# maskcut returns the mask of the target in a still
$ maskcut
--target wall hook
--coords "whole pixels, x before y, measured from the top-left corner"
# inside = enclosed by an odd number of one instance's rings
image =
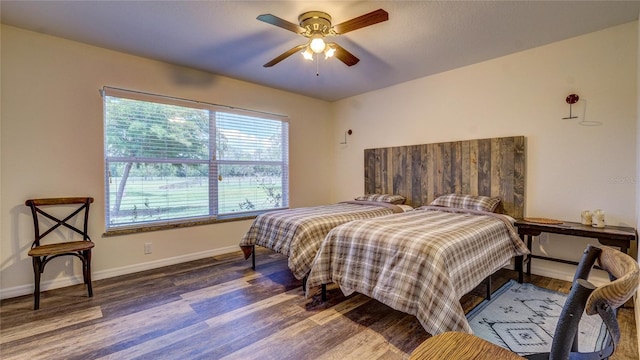
[[[353,133],[351,129],[350,129],[346,131],[345,130],[344,137],[344,142],[339,143],[341,144],[347,144],[347,135],[352,135],[352,133]]]

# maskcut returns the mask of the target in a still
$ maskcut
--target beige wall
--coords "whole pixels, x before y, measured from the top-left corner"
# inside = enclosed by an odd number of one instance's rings
[[[90,195],[96,198],[91,216],[90,233],[96,244],[93,260],[93,274],[96,279],[229,251],[235,251],[242,235],[248,228],[250,221],[236,222],[127,236],[101,238],[104,229],[103,131],[102,102],[98,90],[105,85],[288,115],[290,119],[290,202],[292,206],[325,204],[330,200],[330,184],[317,179],[331,178],[334,170],[331,158],[317,149],[332,149],[329,104],[322,101],[214,75],[48,36],[3,25],[1,32],[2,47],[1,60],[1,122],[0,261],[2,298],[32,292],[33,277],[30,259],[27,254],[33,235],[32,218],[23,204],[26,198],[82,195]],[[77,260],[71,267],[63,260],[56,260],[47,267],[43,281],[43,288],[65,285],[78,279]],[[153,242],[153,254],[143,255],[144,242]]]
[[[527,140],[526,215],[578,221],[580,210],[601,208],[606,212],[608,224],[633,226],[637,225],[636,208],[636,186],[633,180],[637,174],[637,89],[638,21],[601,31],[405,83],[340,101],[334,104],[334,147],[336,154],[334,200],[363,191],[363,149],[369,148],[517,135],[525,135]],[[548,254],[578,260],[587,242],[577,238],[546,236]],[[587,101],[586,120],[601,121],[603,126],[590,127],[578,125],[579,120],[561,120],[570,113],[564,97],[574,92]],[[533,272],[571,280],[574,268],[562,264],[533,261]],[[338,141],[347,128],[354,131],[347,145],[339,145]],[[583,117],[584,101],[573,108],[573,113]]]
[[[86,193],[97,198],[92,214],[91,233],[97,244],[94,260],[94,278],[99,278],[233,250],[250,222],[246,221],[101,239],[104,228],[102,105],[97,89],[107,85],[290,115],[291,206],[317,205],[345,199],[363,192],[363,152],[365,148],[514,135],[527,136],[527,215],[576,220],[581,209],[604,208],[609,225],[638,225],[636,185],[634,180],[638,174],[637,125],[638,22],[631,23],[346,99],[333,104],[238,81],[2,25],[1,87],[0,230],[1,297],[31,292],[32,278],[30,261],[26,255],[32,234],[29,214],[23,204],[25,198]],[[569,109],[563,98],[574,92],[587,101],[586,120],[602,121],[602,127],[578,126],[578,120],[563,120]],[[581,239],[549,236],[546,248],[550,254],[576,259],[586,243]],[[45,279],[53,287],[77,279],[78,270],[63,264],[53,264]],[[570,277],[574,269],[558,264],[534,263],[534,272],[562,278]],[[153,241],[154,254],[143,256],[143,243]],[[574,108],[574,114],[583,115],[583,101]],[[346,129],[355,131],[342,145]],[[66,141],[75,140],[79,145],[73,151]]]

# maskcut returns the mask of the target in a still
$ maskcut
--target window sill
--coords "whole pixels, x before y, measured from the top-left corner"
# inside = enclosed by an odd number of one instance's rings
[[[249,220],[255,219],[256,214],[244,216],[202,220],[200,221],[192,221],[175,223],[158,225],[153,225],[141,227],[135,227],[113,230],[109,230],[103,233],[101,237],[109,237],[134,234],[174,229],[222,223],[229,222]]]

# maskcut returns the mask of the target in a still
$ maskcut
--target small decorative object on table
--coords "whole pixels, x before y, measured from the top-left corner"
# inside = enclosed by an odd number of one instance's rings
[[[598,228],[604,228],[605,226],[605,216],[604,212],[600,209],[598,209],[593,212],[592,219],[592,226]]]
[[[592,225],[592,213],[588,210],[584,210],[581,214],[581,223],[584,225]]]

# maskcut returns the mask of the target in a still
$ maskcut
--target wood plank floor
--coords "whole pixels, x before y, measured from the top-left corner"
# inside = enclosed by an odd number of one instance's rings
[[[5,359],[328,359],[404,359],[428,336],[414,316],[404,314],[359,294],[344,298],[339,289],[329,287],[327,303],[322,303],[318,296],[306,300],[300,282],[291,275],[284,257],[264,249],[258,249],[257,271],[250,270],[250,261],[243,260],[240,252],[98,281],[94,281],[94,298],[88,298],[82,285],[48,291],[42,294],[40,311],[32,311],[32,295],[4,300],[0,305],[0,358]],[[637,344],[633,308],[620,310],[622,342],[614,359],[637,359]],[[567,291],[570,283],[532,275],[531,282],[554,290]],[[481,301],[485,287],[481,286],[460,300],[467,312]],[[516,275],[513,271],[502,270],[493,277],[494,290]]]

